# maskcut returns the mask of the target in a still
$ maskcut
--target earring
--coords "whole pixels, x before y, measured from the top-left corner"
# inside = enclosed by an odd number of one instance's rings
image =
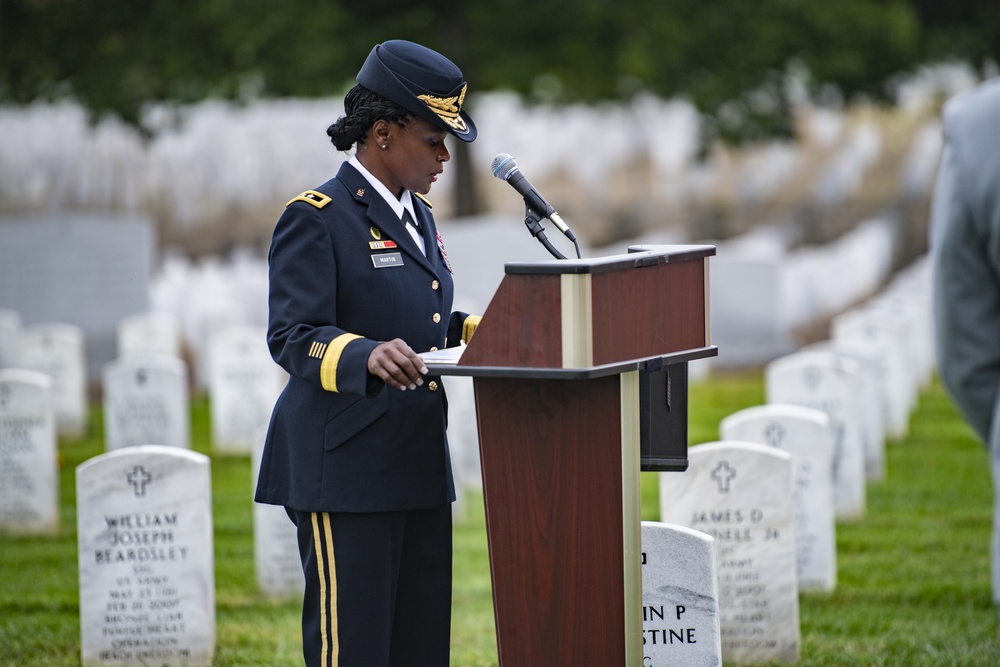
[[[383,149],[387,149],[387,145],[381,145],[382,150]]]

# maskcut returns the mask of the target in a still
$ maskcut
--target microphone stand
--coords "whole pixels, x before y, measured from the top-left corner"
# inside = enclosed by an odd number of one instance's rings
[[[548,239],[540,222],[542,218],[531,206],[526,205],[524,222],[531,234],[557,259],[567,259],[563,254],[556,249]]]

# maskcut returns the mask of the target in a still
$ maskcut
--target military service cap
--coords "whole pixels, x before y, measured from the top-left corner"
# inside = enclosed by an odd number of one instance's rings
[[[357,76],[357,81],[361,86],[392,101],[414,114],[449,132],[463,141],[470,142],[477,137],[477,129],[468,113],[462,109],[467,87],[459,68],[447,58],[429,48],[405,40],[391,40],[374,46]]]

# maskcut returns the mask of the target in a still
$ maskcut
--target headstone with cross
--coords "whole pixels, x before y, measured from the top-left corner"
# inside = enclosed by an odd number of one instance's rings
[[[83,667],[103,666],[128,667],[206,667],[212,663],[215,647],[215,596],[210,467],[209,457],[185,449],[155,445],[140,445],[116,450],[86,461],[76,469],[78,552],[80,592],[81,660]]]
[[[49,375],[52,382],[52,406],[56,419],[57,434],[61,437],[80,438],[86,431],[88,402],[86,393],[87,379],[83,329],[74,325],[63,323],[42,323],[26,326],[21,331],[19,349],[19,367]]]
[[[642,559],[643,667],[666,667],[672,665],[722,665],[718,582],[713,538],[702,532],[674,524],[644,521],[641,527]]]
[[[105,448],[109,451],[128,446],[154,444],[185,448],[190,448],[190,416],[187,368],[179,358],[164,355],[146,354],[132,354],[109,363],[103,369]]]
[[[706,533],[714,538],[718,570],[719,604],[722,656],[725,664],[792,663],[798,661],[800,645],[791,455],[774,447],[742,441],[719,441],[689,448],[689,469],[683,473],[660,473],[660,520]]]
[[[51,382],[49,377],[35,372],[15,369],[0,370],[0,532],[22,534],[48,534],[58,530],[58,491],[57,448],[55,422],[51,406]]]
[[[213,450],[220,453],[251,454],[256,431],[269,421],[274,404],[287,379],[287,375],[271,358],[266,343],[266,331],[262,328],[247,326],[235,326],[221,329],[213,334],[209,346],[209,377],[211,432]]]
[[[866,509],[866,475],[863,430],[864,419],[860,402],[862,377],[858,361],[831,350],[809,350],[794,353],[770,362],[765,368],[765,390],[768,403],[792,404],[817,409],[828,415],[834,435],[833,473],[835,517],[839,520],[861,519]]]
[[[837,576],[835,526],[832,476],[833,434],[828,416],[821,411],[796,405],[772,404],[748,408],[729,415],[720,422],[721,439],[756,442],[773,446],[792,455],[795,510],[796,573],[800,590],[831,591],[835,589]]]

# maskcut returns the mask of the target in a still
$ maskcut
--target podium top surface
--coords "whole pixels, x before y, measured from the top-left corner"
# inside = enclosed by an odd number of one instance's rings
[[[643,371],[656,371],[665,366],[689,362],[698,359],[718,356],[718,346],[710,345],[702,348],[687,350],[649,358],[631,359],[609,364],[579,368],[519,367],[491,366],[458,366],[456,360],[442,361],[430,355],[425,361],[430,375],[478,377],[512,377],[537,379],[586,380],[638,370]]]
[[[716,255],[716,247],[712,245],[636,245],[628,247],[628,253],[583,259],[550,260],[539,262],[518,262],[505,264],[505,273],[515,275],[595,274],[635,267],[642,267],[700,259]]]

